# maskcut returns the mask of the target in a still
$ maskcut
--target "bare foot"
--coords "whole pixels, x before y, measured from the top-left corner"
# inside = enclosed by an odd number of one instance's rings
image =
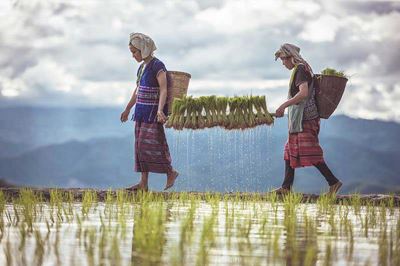
[[[137,184],[130,187],[127,187],[126,190],[131,191],[140,191],[138,190],[144,191],[148,191],[148,185],[144,185],[140,183]]]
[[[175,181],[179,174],[180,173],[175,170],[173,170],[168,174],[167,179],[167,183],[164,189],[165,190],[167,190],[173,186]]]
[[[275,189],[270,192],[274,192],[278,194],[282,194],[282,195],[290,193],[290,189],[284,188],[285,187],[282,187]]]

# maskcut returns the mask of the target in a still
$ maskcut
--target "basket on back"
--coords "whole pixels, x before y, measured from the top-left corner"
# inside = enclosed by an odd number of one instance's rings
[[[172,107],[172,103],[175,97],[176,98],[181,98],[187,94],[189,82],[191,75],[188,73],[176,71],[167,71],[168,85],[167,103],[168,105],[168,114],[171,114]]]
[[[316,74],[316,85],[318,89],[316,95],[316,101],[320,117],[326,119],[330,117],[337,107],[339,103],[344,92],[345,87],[348,79],[344,77],[329,75]]]

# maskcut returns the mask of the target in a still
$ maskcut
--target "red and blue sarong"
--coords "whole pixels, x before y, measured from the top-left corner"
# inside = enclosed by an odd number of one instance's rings
[[[303,131],[298,133],[290,133],[286,144],[284,150],[284,160],[289,161],[292,168],[296,168],[300,167],[311,166],[319,163],[324,162],[323,151],[319,143],[318,135],[320,130],[320,118],[315,118],[317,119],[303,121]]]
[[[165,134],[163,124],[159,123],[148,123],[137,121],[135,123],[135,172],[142,172],[168,173],[172,170],[170,153]]]

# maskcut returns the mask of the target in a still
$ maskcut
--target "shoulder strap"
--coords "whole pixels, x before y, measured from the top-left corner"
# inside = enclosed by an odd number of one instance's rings
[[[137,74],[137,78],[136,82],[137,86],[139,86],[141,78],[143,74],[144,70],[144,63],[142,63],[139,68]]]

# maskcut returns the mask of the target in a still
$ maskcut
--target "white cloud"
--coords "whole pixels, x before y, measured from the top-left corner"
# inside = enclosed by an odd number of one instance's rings
[[[332,15],[322,15],[317,19],[306,22],[304,29],[298,36],[304,40],[315,42],[322,42],[326,41],[331,42],[335,40],[336,33],[340,26],[340,22],[339,19]]]
[[[160,2],[123,0],[113,1],[112,5],[103,1],[24,1],[18,1],[13,7],[3,0],[0,5],[0,91],[0,101],[4,98],[43,104],[63,104],[124,105],[129,99],[137,68],[127,49],[128,36],[131,31],[145,32],[154,38],[159,48],[156,53],[166,64],[168,69],[190,72],[193,76],[189,92],[197,95],[212,94],[226,95],[255,93],[268,95],[268,105],[275,109],[286,97],[287,80],[289,73],[278,63],[273,61],[273,54],[282,42],[291,42],[299,45],[305,58],[309,59],[316,72],[327,66],[343,69],[352,76],[338,112],[364,117],[400,120],[393,106],[400,104],[398,77],[400,73],[399,52],[400,34],[397,28],[400,22],[399,10],[386,3],[358,2],[354,5],[344,1],[247,1],[243,0],[227,1],[203,1],[197,0]],[[370,8],[384,5],[384,12],[376,12]]]

